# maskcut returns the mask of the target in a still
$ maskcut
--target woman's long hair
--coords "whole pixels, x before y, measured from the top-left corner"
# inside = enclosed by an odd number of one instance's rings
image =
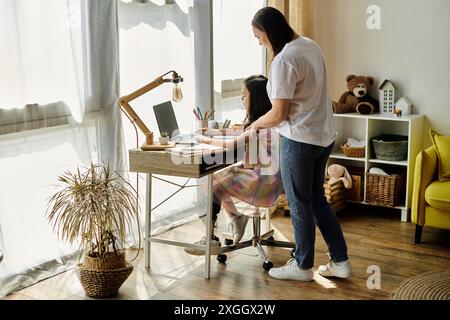
[[[244,127],[246,128],[259,118],[271,110],[272,106],[266,90],[267,82],[268,81],[266,77],[262,75],[254,75],[245,79],[243,83],[249,92],[249,105],[246,118],[244,122]]]
[[[257,12],[254,17],[251,23],[253,26],[266,33],[269,41],[272,47],[274,55],[275,56],[281,51],[288,42],[292,41],[295,35],[295,31],[292,29],[284,16],[280,11],[275,8],[271,7],[264,7]]]

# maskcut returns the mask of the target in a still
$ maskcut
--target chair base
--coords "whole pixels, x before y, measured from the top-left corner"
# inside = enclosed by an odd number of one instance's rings
[[[264,246],[268,246],[288,248],[295,249],[295,243],[291,242],[285,241],[274,240],[274,232],[273,228],[261,235],[260,232],[260,217],[257,210],[256,213],[253,217],[253,223],[254,235],[250,240],[242,241],[237,244],[232,244],[222,247],[219,253],[218,258],[219,261],[226,261],[226,255],[224,258],[224,253],[230,252],[252,246],[257,248],[259,254],[263,260],[263,266],[264,270],[269,271],[273,264],[263,247]],[[233,235],[230,233],[223,233],[223,235],[226,240],[233,239]],[[265,217],[268,219],[270,217]]]

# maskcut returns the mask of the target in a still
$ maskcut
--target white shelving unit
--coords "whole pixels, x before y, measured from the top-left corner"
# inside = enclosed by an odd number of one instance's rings
[[[411,204],[412,189],[415,160],[417,155],[423,147],[423,129],[424,115],[412,115],[397,117],[394,115],[378,114],[368,115],[362,115],[355,113],[349,113],[347,114],[334,114],[337,136],[335,148],[330,156],[329,164],[336,163],[349,166],[358,167],[364,172],[362,187],[364,188],[363,193],[363,201],[360,202],[366,205],[366,179],[365,175],[371,167],[394,167],[404,169],[406,174],[406,183],[405,198],[403,203],[395,208],[401,210],[401,221],[408,221]],[[408,136],[408,150],[407,159],[403,161],[388,161],[376,159],[371,144],[371,138],[375,137],[382,134],[392,134]],[[341,150],[340,146],[346,142],[349,137],[366,141],[366,152],[364,158],[357,158],[347,157]]]

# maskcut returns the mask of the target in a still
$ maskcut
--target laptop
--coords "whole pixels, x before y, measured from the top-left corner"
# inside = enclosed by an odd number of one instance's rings
[[[196,144],[200,143],[195,140],[194,134],[180,134],[180,132],[171,101],[167,101],[160,104],[153,106],[153,108],[157,122],[160,132],[164,131],[168,132],[171,141],[180,144]]]

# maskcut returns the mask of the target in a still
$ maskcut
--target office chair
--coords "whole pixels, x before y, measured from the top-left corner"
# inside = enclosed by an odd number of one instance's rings
[[[225,263],[227,259],[225,253],[252,246],[256,247],[263,261],[263,268],[267,271],[273,267],[273,263],[262,246],[269,246],[290,248],[292,249],[290,253],[292,257],[295,247],[295,243],[291,242],[275,240],[273,236],[274,234],[274,230],[270,228],[270,212],[268,211],[265,216],[266,224],[268,231],[261,235],[261,218],[260,209],[264,208],[267,209],[272,208],[270,207],[253,207],[252,219],[253,221],[253,234],[252,238],[246,241],[242,241],[235,245],[234,246],[231,233],[225,233],[221,234],[226,238],[225,242],[226,246],[222,247],[219,254],[217,256],[217,260],[222,263]]]

